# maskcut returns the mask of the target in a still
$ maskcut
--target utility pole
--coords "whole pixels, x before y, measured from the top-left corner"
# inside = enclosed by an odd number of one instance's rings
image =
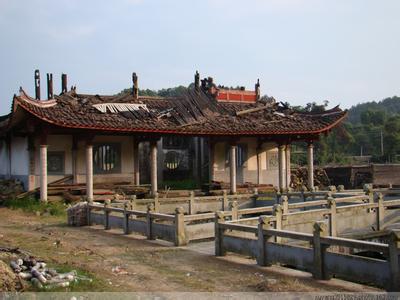
[[[380,133],[381,145],[381,156],[385,155],[384,154],[384,150],[383,139],[383,132],[381,129]]]

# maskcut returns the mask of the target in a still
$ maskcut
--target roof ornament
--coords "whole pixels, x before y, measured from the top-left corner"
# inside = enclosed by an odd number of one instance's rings
[[[198,92],[200,91],[200,75],[198,71],[196,71],[195,76],[194,87],[195,85],[195,91]]]
[[[53,99],[53,74],[51,73],[47,73],[47,96],[48,100]]]
[[[255,85],[256,98],[257,102],[260,98],[260,82],[258,78],[257,81]]]
[[[35,98],[36,100],[40,100],[40,73],[38,69],[36,69],[34,73],[35,87]]]
[[[62,74],[61,77],[61,94],[67,93],[67,74]]]
[[[138,99],[139,94],[138,81],[138,77],[136,73],[134,71],[132,74],[132,81],[133,83],[132,92],[135,99]]]
[[[107,111],[112,112],[110,113],[128,112],[126,111],[132,112],[140,110],[146,110],[144,111],[149,112],[148,108],[147,108],[146,104],[132,103],[103,103],[101,104],[96,104],[92,106],[96,108],[96,109],[103,113],[107,113]]]

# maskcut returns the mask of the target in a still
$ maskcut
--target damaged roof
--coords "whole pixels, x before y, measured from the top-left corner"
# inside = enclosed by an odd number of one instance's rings
[[[65,128],[86,129],[115,132],[138,133],[154,133],[204,135],[276,135],[299,134],[319,134],[330,129],[342,121],[347,112],[337,107],[321,113],[307,113],[295,111],[272,101],[265,101],[259,100],[253,103],[221,102],[204,90],[191,89],[178,97],[159,97],[135,96],[131,94],[112,96],[107,96],[80,94],[74,89],[48,100],[37,100],[27,95],[21,88],[20,95],[15,95],[13,101],[13,110],[11,114],[0,119],[3,130],[11,129],[13,116],[17,111],[22,110],[46,123]]]

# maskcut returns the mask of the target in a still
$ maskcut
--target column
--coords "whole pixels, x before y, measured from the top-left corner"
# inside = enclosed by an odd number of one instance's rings
[[[77,162],[78,152],[77,143],[74,139],[72,149],[71,151],[72,155],[72,170],[73,180],[73,184],[78,184],[78,167]]]
[[[308,143],[307,151],[308,169],[308,187],[310,190],[314,189],[314,171],[313,152],[313,143],[311,142]]]
[[[151,193],[153,197],[157,192],[158,188],[157,175],[157,141],[154,140],[150,142],[150,154],[151,174]]]
[[[285,149],[285,153],[286,171],[286,189],[289,189],[290,185],[291,175],[291,158],[290,153],[291,149],[290,148],[290,144],[287,144]]]
[[[279,181],[279,190],[282,192],[285,186],[284,184],[285,176],[284,169],[285,151],[285,145],[282,144],[278,146],[278,163]]]
[[[45,144],[41,144],[40,147],[40,201],[45,202],[47,202],[47,196],[48,198],[47,191],[47,147],[49,147]]]
[[[262,159],[261,158],[262,149],[261,144],[258,144],[256,148],[257,167],[257,185],[261,184],[261,172],[262,168],[261,163]]]
[[[209,140],[209,183],[211,184],[214,179],[214,165],[215,157],[214,159],[215,153],[215,142],[210,139]]]
[[[133,165],[134,171],[134,184],[136,185],[140,185],[140,181],[139,162],[139,145],[140,143],[138,139],[136,138],[134,138],[133,145],[133,155],[134,167]]]
[[[87,201],[93,201],[93,146],[91,143],[87,143],[86,146],[86,193]]]
[[[235,194],[237,190],[236,187],[236,146],[235,144],[231,144],[230,147],[230,188],[231,194]]]

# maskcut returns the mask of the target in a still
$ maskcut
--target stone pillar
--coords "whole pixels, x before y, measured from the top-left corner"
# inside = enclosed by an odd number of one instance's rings
[[[158,189],[157,174],[157,143],[155,140],[150,142],[150,154],[151,182],[151,195],[153,196],[157,193]]]
[[[230,190],[231,194],[235,194],[237,190],[236,183],[236,146],[235,144],[231,144],[230,147]]]
[[[210,184],[213,182],[214,178],[214,173],[215,151],[215,144],[210,138],[209,141],[209,182]]]
[[[73,146],[71,151],[72,157],[72,170],[73,180],[73,184],[77,184],[79,183],[78,178],[78,166],[77,162],[78,156],[78,152],[77,143],[75,142],[73,142]]]
[[[284,165],[285,155],[284,148],[285,150],[285,145],[279,145],[278,150],[278,162],[279,180],[279,189],[281,192],[283,191],[285,186],[284,182],[285,180]]]
[[[139,145],[140,143],[138,139],[136,138],[134,138],[133,145],[133,155],[134,167],[133,165],[134,172],[134,176],[133,181],[135,185],[140,185],[140,180],[139,161]]]
[[[308,170],[308,188],[311,190],[315,189],[314,188],[314,174],[313,149],[314,147],[312,142],[310,142],[309,144],[308,142],[307,152]]]
[[[322,221],[317,221],[319,222],[314,223],[313,240],[313,250],[314,254],[313,261],[314,266],[313,267],[314,271],[313,272],[313,277],[319,280],[323,280],[329,279],[325,269],[325,265],[324,261],[325,253],[327,246],[321,243],[321,237],[327,236],[327,227],[326,223]]]
[[[182,207],[178,207],[175,211],[175,246],[182,246],[187,244],[187,241],[185,233],[184,213],[184,209]]]
[[[395,292],[399,292],[400,290],[400,280],[399,257],[399,248],[400,234],[400,230],[398,229],[393,229],[390,234],[389,237],[389,259],[390,276],[391,280],[389,288],[389,291]]]
[[[257,185],[261,184],[261,169],[262,171],[261,162],[261,154],[262,150],[261,145],[258,145],[256,149],[257,166]]]
[[[40,146],[40,200],[43,202],[47,202],[48,195],[47,192],[47,149],[48,145],[42,144]]]
[[[225,229],[221,228],[220,224],[226,223],[225,222],[225,218],[223,212],[219,211],[215,213],[215,256],[224,256],[226,253],[224,246],[223,240],[224,238]]]
[[[93,201],[93,146],[91,143],[87,143],[86,146],[86,197],[89,202]]]
[[[287,191],[290,187],[291,175],[291,158],[290,154],[291,148],[289,143],[288,146],[287,144],[285,150],[286,174],[286,187]]]

